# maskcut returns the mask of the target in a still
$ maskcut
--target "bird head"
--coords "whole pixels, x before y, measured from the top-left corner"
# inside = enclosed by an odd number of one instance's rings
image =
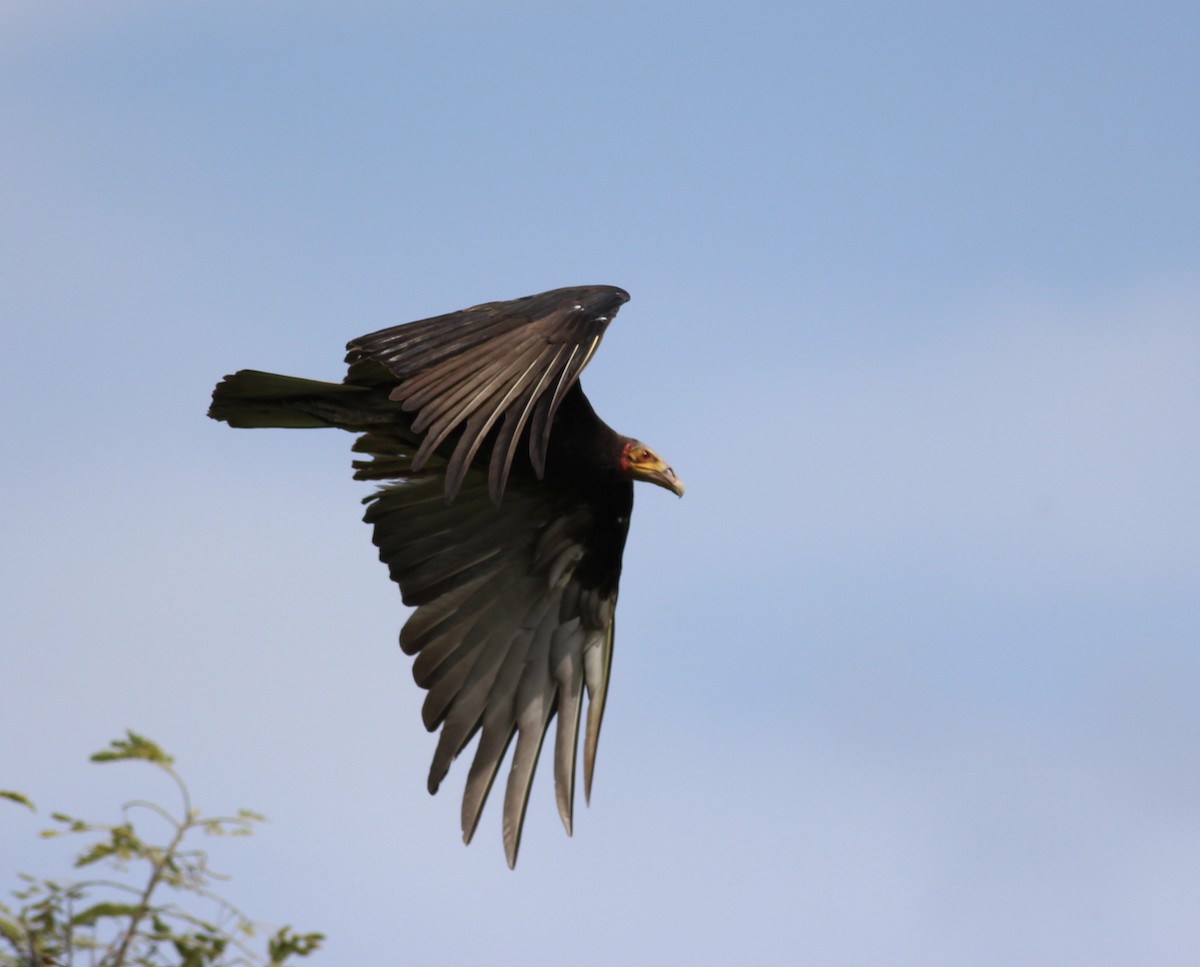
[[[653,450],[637,440],[628,440],[623,447],[620,460],[621,471],[627,479],[647,481],[669,490],[681,497],[684,493],[684,486],[670,466]]]

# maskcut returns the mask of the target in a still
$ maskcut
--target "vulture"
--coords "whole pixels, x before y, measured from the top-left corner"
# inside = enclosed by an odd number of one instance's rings
[[[340,384],[243,370],[224,378],[214,389],[209,416],[237,428],[340,428],[356,434],[354,478],[382,485],[364,501],[375,544],[411,613],[399,634],[400,647],[412,657],[415,682],[427,691],[421,712],[426,729],[439,733],[427,785],[435,794],[453,761],[477,733],[479,738],[465,783],[461,819],[464,842],[469,843],[513,736],[517,738],[504,793],[502,828],[507,863],[515,867],[531,784],[543,741],[553,726],[554,784],[558,811],[569,836],[572,826],[578,738],[582,718],[584,798],[589,800],[612,658],[618,582],[633,501],[633,481],[648,481],[682,496],[685,488],[672,469],[651,447],[614,431],[596,415],[578,380],[628,293],[618,287],[599,285],[563,288],[399,325],[354,339],[347,346],[348,373]]]

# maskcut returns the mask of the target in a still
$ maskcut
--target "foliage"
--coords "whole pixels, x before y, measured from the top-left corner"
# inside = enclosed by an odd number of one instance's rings
[[[95,763],[143,760],[166,772],[178,787],[182,804],[177,816],[153,802],[138,800],[123,805],[123,821],[116,824],[89,822],[58,812],[50,814],[57,826],[42,833],[42,837],[101,834],[81,851],[74,864],[77,869],[108,867],[114,876],[77,880],[42,880],[20,873],[24,885],[13,892],[16,910],[0,902],[0,967],[161,967],[231,967],[254,964],[281,965],[315,951],[324,938],[320,933],[297,934],[285,926],[267,938],[265,955],[249,946],[261,927],[211,888],[213,881],[227,879],[209,868],[206,851],[187,845],[195,834],[245,836],[265,817],[243,809],[230,816],[203,816],[193,809],[188,788],[173,767],[174,760],[155,743],[130,731],[90,758]],[[165,822],[171,835],[163,846],[143,838],[130,817],[136,812],[148,812]],[[202,918],[178,902],[190,898],[215,911],[215,918]],[[18,793],[0,790],[0,798],[34,809],[29,799]]]

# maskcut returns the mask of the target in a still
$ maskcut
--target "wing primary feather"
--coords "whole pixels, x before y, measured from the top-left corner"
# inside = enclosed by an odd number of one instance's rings
[[[589,803],[597,749],[606,699],[612,655],[612,646],[615,620],[611,620],[601,640],[595,645],[584,651],[584,671],[588,694],[588,704],[584,756],[584,782],[585,802]]]
[[[443,673],[430,686],[422,711],[427,730],[436,728],[438,722],[446,718],[444,730],[457,731],[464,737],[469,734],[464,729],[480,719],[490,701],[490,695],[506,652],[503,642],[496,642],[494,626],[499,624],[508,602],[511,582],[504,581],[491,588],[492,599],[486,608],[481,609],[468,628],[464,630],[455,650],[453,674]],[[452,748],[451,757],[456,756],[461,748],[461,741]]]
[[[501,364],[497,364],[468,385],[459,387],[455,394],[444,402],[430,403],[429,408],[435,408],[435,416],[431,423],[424,422],[425,412],[421,413],[413,430],[425,430],[425,434],[411,464],[414,470],[420,470],[433,452],[460,423],[472,415],[481,401],[494,391],[496,386],[508,372]],[[473,393],[471,399],[465,403],[460,402]]]
[[[489,400],[489,410],[479,410],[468,422],[447,466],[445,486],[447,503],[453,500],[471,463],[491,428],[513,398],[527,386],[538,360],[534,358],[500,398],[492,405]],[[485,419],[476,421],[481,414]]]
[[[577,617],[555,631],[551,659],[558,692],[558,716],[554,755],[556,801],[560,817],[569,836],[573,831],[573,810],[578,731],[582,706],[583,670],[579,651],[580,623]]]
[[[550,400],[541,399],[534,414],[529,440],[529,450],[530,458],[539,479],[544,476],[546,451],[554,409],[554,400],[558,395],[558,386]],[[566,361],[562,363],[559,369],[559,388],[579,349],[579,345],[573,345]]]
[[[488,697],[479,744],[469,771],[462,804],[462,831],[465,844],[469,842],[473,836],[500,764],[516,729],[514,709],[517,681],[502,683],[497,679]],[[524,655],[532,638],[532,632],[527,630],[518,635],[506,659],[510,659],[514,650]]]
[[[464,844],[469,844],[472,839],[501,762],[515,733],[515,726],[510,723],[505,729],[498,725],[489,730],[486,721],[482,729],[479,747],[473,760],[462,805],[462,830]]]
[[[458,697],[464,684],[487,645],[470,635],[469,628],[456,645],[453,654],[441,662],[430,676],[418,679],[414,672],[414,679],[420,687],[428,689],[421,711],[423,723],[427,731],[433,731],[443,724]],[[451,752],[451,758],[457,755],[461,746],[455,743]]]
[[[469,674],[455,694],[446,715],[430,772],[430,787],[433,792],[455,758],[483,719],[499,706],[498,698],[500,688],[497,679],[513,647],[513,640],[497,639],[491,629],[518,626],[523,606],[518,603],[519,595],[511,592],[501,595],[495,609],[477,629],[481,644]],[[476,760],[480,757],[477,749]]]
[[[576,363],[579,346],[573,346],[571,355],[563,366],[559,380],[549,404],[539,411],[535,419],[538,424],[536,433],[530,433],[530,455],[539,479],[544,475],[544,471],[550,433],[553,425],[554,417],[566,393],[577,380],[581,372],[593,355],[600,342],[601,336],[595,335],[581,357]]]
[[[440,692],[447,688],[444,681],[452,671],[460,671],[460,677],[465,675],[471,666],[467,659],[472,658],[486,636],[486,624],[490,609],[500,602],[500,598],[504,591],[503,587],[488,587],[486,597],[473,596],[470,606],[460,610],[449,620],[439,626],[437,636],[424,643],[412,666],[413,679],[418,685],[431,693],[436,689]],[[429,707],[426,728],[433,729],[442,717]],[[454,687],[441,705],[445,707],[458,691]],[[433,705],[427,697],[425,706]]]
[[[460,622],[465,614],[478,613],[478,609],[467,610],[476,592],[485,586],[490,575],[483,574],[457,587],[431,602],[417,608],[401,629],[399,640],[401,648],[407,655],[415,655],[424,648],[431,636],[441,633],[446,626]]]
[[[527,300],[514,300],[509,303],[486,303],[450,313],[392,327],[354,339],[348,345],[347,362],[352,364],[365,359],[373,359],[386,366],[394,375],[403,378],[435,365],[448,358],[463,354],[481,343],[518,331],[527,325],[530,319],[514,304]]]
[[[555,683],[550,673],[550,653],[557,623],[556,609],[551,608],[543,616],[537,628],[522,670],[517,693],[516,711],[517,741],[507,783],[503,809],[502,832],[507,861],[510,868],[515,867],[531,786],[550,717],[554,707]]]
[[[502,664],[489,692],[480,741],[469,772],[463,800],[462,817],[464,841],[469,842],[472,837],[501,761],[515,731],[517,723],[517,698],[521,680],[529,664],[539,626],[554,610],[555,598],[537,596],[532,607],[525,606],[518,625],[521,629],[511,640]]]
[[[448,771],[450,765],[480,727],[487,704],[487,693],[488,681],[480,696],[464,696],[464,689],[460,688],[452,697],[452,701],[442,723],[427,782],[429,793],[435,794]],[[488,648],[480,647],[467,678],[474,677],[482,664],[489,662]],[[432,691],[426,700],[427,704],[434,699]]]
[[[491,358],[477,353],[472,353],[462,358],[446,361],[437,367],[404,381],[389,394],[390,399],[400,402],[404,411],[420,413],[413,423],[415,432],[422,432],[438,414],[468,392],[471,385],[480,378],[486,378],[488,372],[503,367],[503,360]]]
[[[535,361],[541,352],[533,342],[526,340],[522,345],[506,348],[503,355],[493,359],[484,357],[481,364],[455,384],[452,392],[445,392],[435,387],[432,399],[426,400],[422,393],[419,405],[422,411],[419,419],[414,422],[414,430],[420,432],[435,419],[451,411],[467,414],[473,411],[482,399],[493,393],[497,384],[506,380],[512,383],[515,373],[530,360]],[[466,396],[473,394],[473,398],[465,404],[461,402]],[[405,398],[406,405],[416,398]],[[490,346],[484,345],[480,350],[488,350]]]
[[[565,346],[559,346],[554,352],[553,357],[544,364],[537,383],[527,391],[524,405],[518,410],[510,409],[494,445],[489,470],[489,492],[494,504],[499,507],[522,431],[554,372],[559,360],[565,351]]]

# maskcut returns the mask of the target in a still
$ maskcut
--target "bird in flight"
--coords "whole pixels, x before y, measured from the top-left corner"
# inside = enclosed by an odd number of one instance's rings
[[[235,427],[338,428],[357,433],[355,479],[384,482],[364,503],[380,557],[412,612],[400,633],[400,647],[414,657],[413,678],[427,693],[421,714],[428,731],[440,730],[427,785],[435,793],[456,756],[479,733],[462,803],[462,832],[468,844],[512,737],[517,740],[504,795],[502,831],[508,865],[515,866],[531,783],[543,740],[554,724],[554,781],[559,816],[571,834],[578,735],[587,693],[583,762],[585,798],[589,799],[611,665],[618,584],[636,480],[648,481],[682,496],[684,485],[663,459],[645,444],[615,432],[596,415],[578,380],[628,293],[613,286],[581,286],[482,305],[381,330],[349,342],[346,378],[337,384],[242,369],[216,385],[209,416]]]

